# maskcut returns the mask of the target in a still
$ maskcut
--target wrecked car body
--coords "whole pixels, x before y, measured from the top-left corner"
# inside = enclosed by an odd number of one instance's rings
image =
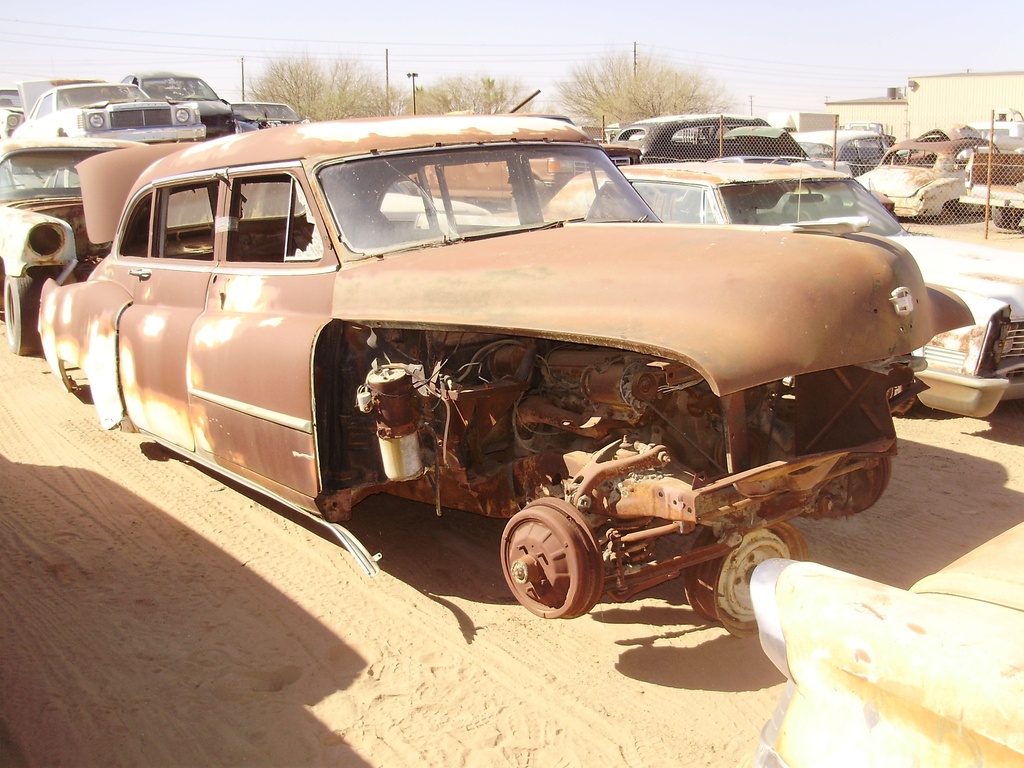
[[[760,558],[798,555],[806,547],[788,520],[798,515],[841,516],[868,508],[885,488],[896,440],[885,392],[913,378],[911,352],[939,330],[958,326],[960,306],[927,288],[910,254],[886,240],[660,224],[600,146],[568,123],[520,116],[444,116],[289,125],[195,145],[156,162],[135,181],[121,216],[89,216],[89,234],[112,236],[114,249],[85,284],[44,287],[41,325],[46,359],[68,389],[87,379],[102,426],[135,429],[202,464],[248,484],[329,525],[369,573],[375,560],[342,526],[363,499],[378,492],[508,520],[499,548],[504,575],[515,598],[537,616],[570,618],[586,613],[604,596],[621,601],[661,581],[685,575],[691,605],[741,634],[754,628],[744,576]],[[84,162],[82,173],[115,179],[114,157]]]
[[[179,142],[200,140],[206,136],[206,128],[200,121],[196,103],[172,104],[165,100],[151,98],[135,85],[89,81],[23,81],[18,84],[25,104],[32,103],[23,122],[14,130],[16,138],[97,138],[127,140],[142,142]],[[36,99],[34,94],[50,85],[55,86],[43,91]]]
[[[965,192],[967,164],[975,148],[985,142],[979,138],[958,138],[950,140],[937,140],[927,133],[918,139],[895,143],[885,154],[875,168],[858,176],[858,180],[871,191],[884,196],[893,202],[895,216],[908,218],[941,216],[948,207],[956,204]]]
[[[22,355],[38,351],[38,311],[41,286],[49,277],[61,282],[85,278],[91,269],[109,251],[109,243],[94,244],[86,237],[83,204],[75,164],[101,152],[136,146],[133,142],[87,139],[9,140],[0,141],[0,276],[3,280],[6,335],[12,352]]]
[[[19,93],[16,88],[0,88],[0,138],[6,139],[11,137],[15,128],[24,120],[24,111]]]

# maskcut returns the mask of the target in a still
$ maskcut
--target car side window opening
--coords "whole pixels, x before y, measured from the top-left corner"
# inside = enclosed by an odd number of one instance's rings
[[[123,228],[119,247],[120,255],[128,257],[144,258],[150,256],[150,238],[153,203],[153,193],[151,192],[136,202]]]
[[[35,111],[34,117],[39,118],[48,115],[54,111],[54,104],[55,96],[53,92],[46,94],[40,99],[37,109]]]
[[[637,180],[634,185],[648,202],[661,221],[667,222],[693,224],[709,224],[720,223],[708,190],[703,187],[679,184],[670,184],[647,183]]]
[[[216,209],[219,181],[211,181],[158,189],[159,206],[160,242],[159,256],[165,258],[199,260],[213,260],[214,250],[214,213]]]
[[[319,260],[323,253],[323,241],[300,185],[288,173],[247,179],[237,179],[233,182],[227,255],[228,262],[277,263]]]

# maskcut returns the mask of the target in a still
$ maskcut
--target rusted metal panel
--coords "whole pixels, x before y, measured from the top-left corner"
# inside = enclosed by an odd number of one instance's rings
[[[226,268],[212,275],[205,311],[192,328],[188,356],[188,383],[191,420],[196,431],[197,448],[212,458],[272,479],[313,498],[319,491],[317,454],[314,435],[312,354],[315,338],[329,315],[334,273],[296,274],[264,270],[262,274],[246,274],[238,268]]]
[[[52,279],[43,286],[40,315],[41,333],[44,355],[54,374],[66,389],[75,386],[66,371],[79,368],[89,383],[92,399],[103,427],[109,429],[119,425],[124,415],[117,358],[117,337],[116,326],[119,315],[131,301],[131,294],[118,284],[106,281],[87,282],[59,287]]]

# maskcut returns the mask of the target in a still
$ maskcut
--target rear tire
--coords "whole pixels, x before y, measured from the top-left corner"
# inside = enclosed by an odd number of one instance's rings
[[[42,282],[27,275],[20,277],[5,276],[4,285],[4,314],[7,339],[11,351],[20,356],[25,356],[37,353],[42,348],[38,328]]]
[[[993,224],[997,229],[1011,231],[1016,231],[1020,229],[1021,221],[1024,214],[1024,210],[1013,208],[998,207],[992,209],[992,220]]]

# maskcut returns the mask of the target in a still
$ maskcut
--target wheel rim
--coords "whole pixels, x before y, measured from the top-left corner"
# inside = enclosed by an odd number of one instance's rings
[[[599,601],[604,585],[603,563],[593,534],[577,510],[565,501],[551,499],[530,503],[508,521],[501,542],[501,557],[503,573],[510,589],[518,601],[534,614],[547,618],[574,618],[586,613]]]
[[[803,560],[808,557],[808,549],[804,538],[794,526],[786,522],[779,522],[769,528],[757,529],[748,533],[736,548],[723,557],[700,564],[687,570],[685,583],[687,597],[693,610],[703,617],[720,621],[731,634],[742,637],[755,633],[757,629],[749,588],[751,574],[758,564],[772,558]]]

